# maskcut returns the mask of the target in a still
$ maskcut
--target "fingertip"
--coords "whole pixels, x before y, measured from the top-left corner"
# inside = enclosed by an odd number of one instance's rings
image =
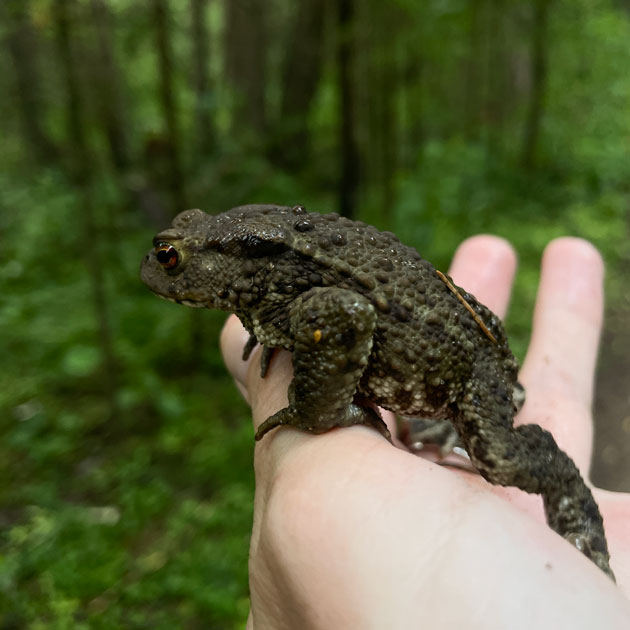
[[[604,262],[600,253],[590,241],[577,237],[567,237],[556,238],[548,244],[543,254],[541,291],[547,307],[558,306],[569,310],[599,327],[603,316],[603,292]]]
[[[548,265],[552,265],[555,267],[566,265],[568,260],[584,269],[588,269],[592,277],[600,276],[603,277],[604,273],[604,261],[598,249],[590,242],[582,238],[570,236],[566,236],[557,238],[551,241],[544,250],[542,262],[543,266]]]
[[[505,262],[511,262],[515,267],[517,259],[516,253],[510,242],[499,236],[488,234],[479,234],[467,238],[460,244],[455,255],[455,259],[460,254],[484,256],[489,255],[497,259],[501,259]]]
[[[507,309],[512,284],[517,265],[517,254],[509,242],[498,236],[484,234],[471,237],[462,242],[455,253],[450,272],[455,282],[477,297],[483,303],[500,316],[504,316]]]
[[[563,236],[555,239],[550,242],[545,249],[544,256],[563,256],[570,255],[582,258],[589,264],[598,266],[603,270],[604,263],[601,255],[598,249],[589,241],[580,237],[568,236]]]

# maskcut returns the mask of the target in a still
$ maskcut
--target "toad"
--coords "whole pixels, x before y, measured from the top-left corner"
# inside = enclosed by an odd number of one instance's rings
[[[315,433],[357,424],[370,425],[390,440],[390,434],[378,411],[379,406],[405,417],[422,419],[408,439],[418,442],[437,436],[445,447],[461,442],[475,468],[488,482],[542,495],[547,522],[613,579],[602,519],[596,502],[571,458],[559,448],[551,434],[535,424],[515,426],[513,420],[525,398],[517,379],[518,367],[499,318],[391,233],[333,214],[309,213],[303,206],[245,205],[214,216],[195,209],[180,213],[169,228],[155,236],[152,249],[142,261],[141,278],[156,295],[192,307],[220,309],[236,314],[250,335],[242,356],[247,359],[256,344],[262,344],[261,373],[266,376],[274,348],[291,351],[294,373],[288,392],[289,405],[266,420],[257,431],[256,441],[283,424]]]

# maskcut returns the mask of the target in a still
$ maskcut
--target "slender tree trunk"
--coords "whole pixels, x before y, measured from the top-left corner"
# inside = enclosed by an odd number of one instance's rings
[[[206,12],[209,0],[191,0],[190,8],[192,25],[192,40],[194,85],[196,100],[196,126],[195,133],[197,141],[198,153],[203,158],[214,150],[215,133],[212,118],[212,89],[211,89],[208,69],[210,53],[208,30],[206,20]]]
[[[481,107],[480,100],[481,75],[480,70],[480,60],[482,59],[480,26],[482,9],[481,5],[484,0],[473,0],[469,3],[470,9],[468,47],[467,61],[465,65],[466,71],[464,109],[465,135],[468,140],[475,140],[479,139],[480,111]]]
[[[422,47],[422,38],[411,46],[404,47],[400,80],[401,84],[401,107],[403,114],[403,120],[400,155],[402,165],[406,167],[415,167],[422,155],[422,149],[424,142],[424,102],[423,75],[425,62]]]
[[[357,138],[357,150],[361,157],[361,179],[366,182],[366,192],[370,195],[380,193],[382,161],[381,150],[381,81],[382,77],[381,66],[384,53],[381,34],[382,26],[380,3],[376,0],[367,0],[362,3],[357,3],[353,20],[355,25],[353,46],[365,53],[356,57],[354,66],[354,96],[358,104],[356,125],[364,131]],[[340,105],[341,89],[338,83],[338,105]],[[341,123],[341,107],[338,112],[339,126]],[[341,133],[338,142],[341,146]],[[339,46],[339,34],[336,42]],[[338,20],[338,9],[335,16]],[[338,54],[338,48],[334,51]]]
[[[173,64],[170,37],[170,19],[168,0],[152,0],[153,14],[159,69],[159,97],[166,130],[166,147],[169,166],[169,185],[173,203],[178,212],[186,208],[186,200],[183,171],[180,150],[177,106],[173,81]]]
[[[233,120],[233,127],[236,134],[247,136],[247,131],[261,137],[266,127],[266,65],[267,47],[266,16],[269,9],[267,0],[224,0],[226,13],[225,52],[227,78],[231,86],[235,100]]]
[[[389,224],[392,219],[393,175],[398,161],[400,144],[398,138],[400,125],[408,122],[397,117],[399,101],[403,89],[399,55],[402,19],[404,14],[401,10],[376,0],[369,1],[355,4],[356,12],[353,16],[355,37],[352,43],[355,50],[362,50],[365,54],[357,55],[353,61],[353,90],[359,105],[355,110],[353,123],[356,133],[358,152],[361,157],[361,182],[370,198],[380,198],[381,218]]]
[[[82,208],[80,223],[82,229],[81,242],[86,265],[90,276],[93,304],[95,312],[104,369],[104,383],[110,406],[110,416],[116,415],[116,365],[109,323],[108,302],[105,292],[103,265],[98,246],[100,239],[95,226],[95,213],[91,185],[91,167],[92,161],[86,139],[83,120],[83,105],[76,62],[77,53],[73,46],[72,37],[73,28],[72,11],[77,9],[76,0],[53,0],[53,17],[56,28],[56,40],[59,59],[65,85],[67,135],[70,145],[71,175],[77,187]]]
[[[337,57],[337,68],[339,103],[339,141],[341,160],[339,187],[339,212],[344,216],[351,217],[355,215],[359,178],[359,160],[355,132],[354,91],[353,77],[354,61],[354,40],[353,35],[354,7],[353,0],[337,0],[338,28]]]
[[[394,68],[388,66],[382,67],[383,73],[381,84],[382,88],[380,108],[381,127],[381,159],[382,163],[381,176],[382,206],[386,220],[390,223],[393,218],[391,212],[393,205],[393,180],[397,165],[397,119],[395,111],[395,97],[398,92],[397,80],[398,74]]]
[[[41,82],[37,64],[38,44],[29,16],[30,4],[29,0],[4,0],[4,3],[0,2],[0,17],[6,20],[8,31],[6,40],[14,68],[15,84],[17,94],[18,110],[21,120],[24,138],[33,158],[41,164],[51,163],[59,153],[42,125],[43,113],[41,94]]]
[[[308,161],[310,141],[308,130],[308,118],[313,100],[321,77],[325,6],[326,0],[301,0],[296,9],[295,21],[292,26],[285,50],[282,78],[282,97],[280,109],[280,122],[277,136],[278,140],[274,145],[272,153],[279,163],[289,167],[297,167]]]
[[[541,120],[543,115],[547,68],[547,36],[550,0],[536,0],[534,7],[531,61],[531,91],[524,131],[521,158],[521,165],[526,170],[530,170],[535,166],[536,154],[540,133]]]
[[[88,180],[90,172],[89,168],[88,149],[85,137],[83,122],[83,104],[80,93],[79,78],[76,63],[76,54],[72,39],[72,32],[76,28],[75,17],[77,9],[77,0],[54,0],[53,6],[56,31],[56,42],[65,89],[66,134],[70,144],[70,151],[71,171],[74,178],[81,185],[85,184]]]
[[[503,16],[505,8],[503,0],[489,0],[487,6],[487,30],[486,83],[487,88],[485,105],[486,111],[486,134],[487,156],[498,150],[502,143],[503,109],[503,89],[504,85],[502,78],[504,71],[504,59],[501,34]]]
[[[616,0],[615,4],[621,9],[626,11],[626,12],[630,13],[630,0]]]
[[[124,174],[129,167],[131,162],[122,94],[120,73],[115,59],[112,29],[112,22],[113,16],[106,0],[91,0],[91,8],[98,50],[97,66],[98,90],[98,107],[107,139],[112,163],[119,174]]]
[[[139,208],[152,219],[154,223],[161,226],[168,218],[169,214],[164,207],[164,202],[139,170],[134,171],[135,161],[132,154],[129,121],[130,117],[125,106],[125,81],[115,54],[116,49],[114,37],[115,27],[115,17],[110,7],[109,0],[90,0],[93,33],[97,51],[94,62],[94,78],[97,89],[93,91],[97,99],[94,105],[107,142],[110,160],[119,178],[119,185],[127,196],[127,209],[135,211]]]

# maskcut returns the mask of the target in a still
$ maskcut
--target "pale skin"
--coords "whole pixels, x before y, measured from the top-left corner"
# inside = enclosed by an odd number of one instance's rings
[[[476,474],[440,465],[391,445],[373,429],[356,426],[316,436],[291,428],[276,429],[255,446],[256,493],[249,565],[251,602],[248,630],[408,629],[416,628],[522,629],[628,629],[630,618],[630,494],[593,490],[603,516],[617,585],[545,524],[540,497],[490,485]],[[516,419],[516,424],[537,423],[550,431],[587,478],[592,447],[592,415],[593,375],[602,320],[603,264],[597,251],[587,242],[571,237],[554,240],[545,250],[529,349],[519,378],[527,390],[527,403]],[[479,235],[462,243],[449,271],[453,278],[503,318],[506,312],[516,264],[515,253],[504,240]],[[276,353],[266,379],[260,379],[258,348],[247,363],[240,358],[248,336],[235,317],[228,318],[221,341],[225,361],[252,410],[254,428],[287,404],[286,394],[292,371],[289,353]],[[385,411],[384,417],[394,433],[394,418]]]

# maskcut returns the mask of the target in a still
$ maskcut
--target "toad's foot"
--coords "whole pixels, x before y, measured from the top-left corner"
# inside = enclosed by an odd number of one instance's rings
[[[262,423],[258,429],[255,438],[258,442],[270,430],[280,426],[293,426],[317,434],[323,433],[335,427],[345,427],[360,424],[371,426],[377,430],[391,442],[391,435],[385,423],[373,409],[361,407],[352,403],[340,416],[334,417],[328,415],[311,418],[311,424],[305,424],[305,419],[295,410],[288,407],[281,410]]]
[[[261,377],[265,378],[267,374],[271,360],[276,349],[267,346],[263,346],[260,363],[260,369]],[[247,360],[258,343],[256,336],[251,334],[243,349],[242,356],[243,361]]]
[[[568,541],[593,562],[614,581],[616,581],[613,573],[609,565],[609,558],[608,553],[594,550],[588,539],[585,535],[578,533],[569,533],[563,537]]]
[[[436,420],[424,418],[404,418],[400,423],[400,435],[401,439],[410,450],[416,452],[422,451],[428,446],[434,446],[438,447],[440,457],[444,458],[456,449],[460,449],[464,450],[461,440],[452,423],[448,420]]]

